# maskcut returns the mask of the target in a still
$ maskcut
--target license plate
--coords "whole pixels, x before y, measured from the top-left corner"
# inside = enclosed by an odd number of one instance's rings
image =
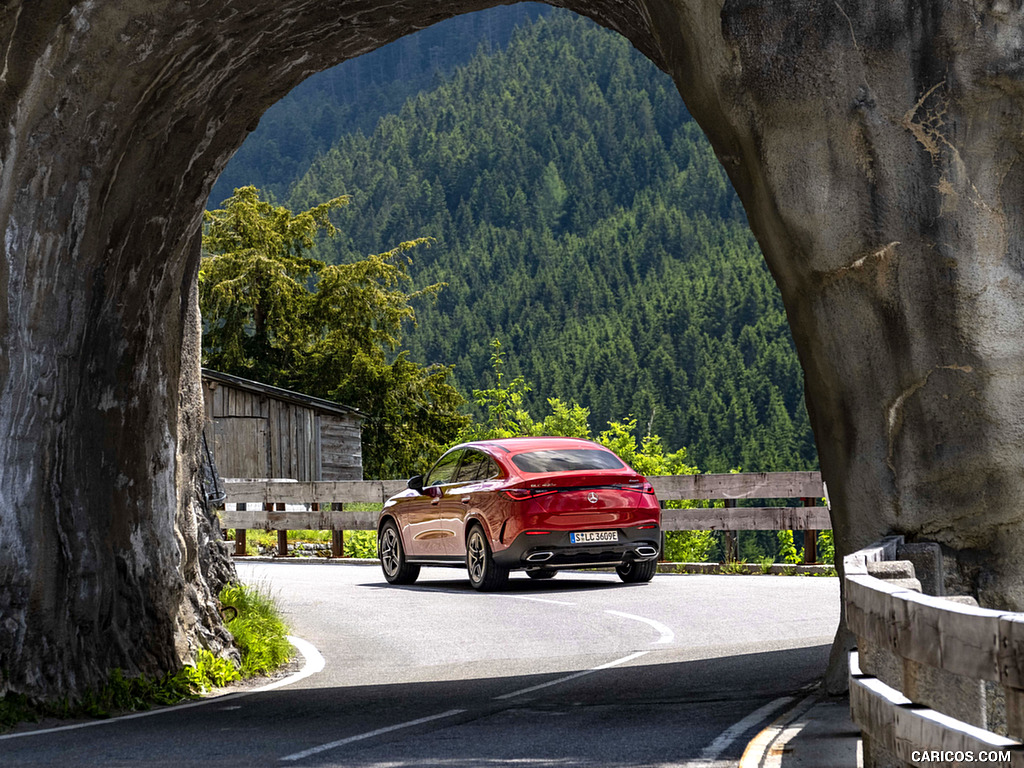
[[[575,532],[570,534],[570,539],[571,543],[580,544],[618,542],[618,531],[614,530],[608,531]]]

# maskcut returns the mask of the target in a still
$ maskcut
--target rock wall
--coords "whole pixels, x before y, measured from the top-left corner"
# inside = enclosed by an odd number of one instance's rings
[[[491,0],[428,3],[355,0],[82,0],[10,0],[0,11],[0,230],[0,637],[0,688],[45,696],[80,691],[116,667],[152,674],[175,666],[200,644],[219,648],[224,641],[208,598],[222,576],[197,508],[195,448],[200,424],[194,283],[201,212],[214,179],[265,109],[308,75],[450,16],[497,4]],[[673,77],[734,182],[783,295],[806,376],[808,403],[831,496],[839,555],[892,532],[938,541],[983,605],[1024,609],[1022,540],[1024,348],[1021,131],[1021,10],[1003,0],[952,3],[826,1],[572,0],[560,3],[617,30]]]

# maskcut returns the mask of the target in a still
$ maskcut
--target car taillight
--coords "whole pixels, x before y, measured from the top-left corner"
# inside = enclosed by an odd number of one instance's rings
[[[558,489],[553,489],[543,488],[539,489],[521,488],[513,488],[504,490],[505,495],[515,500],[523,500],[549,494],[556,493]]]
[[[652,524],[648,524],[650,525],[644,525],[638,526],[638,529],[642,530],[649,529],[654,529],[658,527],[659,526]]]
[[[647,482],[640,484],[635,481],[630,481],[630,485],[626,487],[630,490],[637,490],[643,493],[653,495],[655,491],[651,483]]]

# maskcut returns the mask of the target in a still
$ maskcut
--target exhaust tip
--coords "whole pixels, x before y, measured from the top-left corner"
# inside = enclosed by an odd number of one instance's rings
[[[643,557],[652,557],[658,554],[657,548],[650,546],[641,546],[636,549],[637,555]]]
[[[526,562],[544,562],[553,557],[553,552],[547,551],[543,551],[539,552],[534,552],[526,557]]]

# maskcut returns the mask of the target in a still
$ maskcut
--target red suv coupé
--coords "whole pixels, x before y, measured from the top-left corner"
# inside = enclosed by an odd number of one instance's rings
[[[614,566],[624,582],[647,582],[653,577],[661,547],[660,507],[650,483],[602,445],[575,438],[533,437],[470,442],[448,450],[426,475],[410,478],[407,489],[387,501],[378,522],[378,547],[384,575],[393,584],[414,583],[422,565],[466,566],[473,588],[492,591],[506,584],[510,570],[524,569],[531,578],[552,578],[558,569],[585,566]]]

